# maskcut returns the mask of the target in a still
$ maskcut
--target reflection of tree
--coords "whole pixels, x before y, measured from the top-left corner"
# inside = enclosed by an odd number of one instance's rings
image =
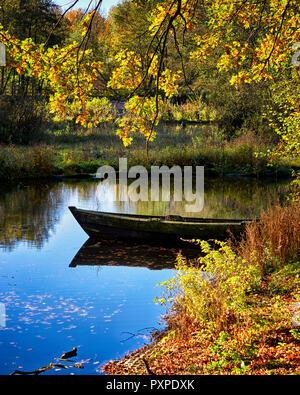
[[[80,200],[90,204],[96,210],[96,192],[98,181],[92,180],[69,180],[64,182],[47,181],[38,183],[23,183],[13,186],[1,186],[0,191],[0,245],[10,250],[14,248],[18,243],[24,241],[34,247],[41,248],[49,238],[50,233],[54,231],[56,223],[60,220],[60,208],[65,209],[68,205],[69,200],[71,196],[76,196]]]
[[[204,209],[198,213],[189,213],[185,211],[185,206],[186,202],[151,202],[153,201],[146,202],[128,203],[132,210],[130,211],[138,214],[163,215],[174,214],[184,216],[189,216],[209,218],[228,218],[232,219],[243,218],[251,218],[259,215],[261,211],[276,201],[285,199],[290,187],[289,181],[272,182],[268,183],[256,180],[225,179],[218,178],[205,181],[204,198]]]
[[[44,242],[48,240],[50,232],[54,229],[55,224],[58,220],[58,214],[59,204],[63,201],[61,185],[56,183],[34,184],[26,186],[19,185],[13,187],[1,188],[0,193],[0,244],[11,250],[18,242],[25,241],[36,247],[41,248]]]
[[[276,183],[272,182],[265,182],[254,179],[247,180],[239,179],[215,179],[209,180],[205,183],[205,196],[204,209],[201,213],[202,217],[223,218],[251,218],[260,215],[261,211],[277,201],[281,201],[285,199],[290,187],[289,181],[282,180]]]
[[[185,202],[124,202],[117,200],[111,203],[112,190],[115,186],[102,184],[97,180],[86,180],[76,181],[37,183],[26,186],[1,187],[0,192],[0,245],[10,249],[14,248],[18,243],[24,241],[40,249],[44,242],[48,240],[51,231],[54,231],[55,225],[58,221],[60,213],[59,208],[66,208],[71,197],[75,197],[79,202],[80,207],[103,211],[122,212],[127,212],[139,214],[160,215],[174,214],[184,216],[194,216],[212,218],[246,218],[260,215],[260,211],[276,200],[282,200],[289,190],[289,181],[282,181],[276,184],[253,180],[219,179],[205,180],[205,198],[204,209],[199,213],[185,213]],[[119,186],[117,186],[117,198],[119,193]],[[121,192],[126,195],[126,189]]]

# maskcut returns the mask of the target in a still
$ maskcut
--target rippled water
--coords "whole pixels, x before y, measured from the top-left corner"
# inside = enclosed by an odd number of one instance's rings
[[[184,214],[183,203],[149,202],[111,202],[111,191],[96,181],[71,181],[24,184],[0,187],[0,374],[9,374],[15,370],[30,371],[54,362],[65,352],[77,347],[77,355],[72,361],[83,363],[83,369],[77,369],[68,365],[70,369],[54,368],[43,374],[95,374],[100,372],[100,366],[106,361],[120,357],[126,353],[139,347],[149,340],[149,331],[160,328],[159,322],[163,311],[152,300],[162,292],[156,284],[169,278],[173,272],[173,263],[178,250],[144,245],[130,245],[120,242],[113,243],[105,242],[91,243],[68,210],[68,206],[73,205],[82,208],[98,209],[103,211],[128,212],[143,214]],[[213,179],[205,182],[205,208],[198,216],[208,217],[241,218],[259,215],[260,211],[276,199],[281,199],[288,190],[288,182],[272,183],[259,183],[255,180]]]

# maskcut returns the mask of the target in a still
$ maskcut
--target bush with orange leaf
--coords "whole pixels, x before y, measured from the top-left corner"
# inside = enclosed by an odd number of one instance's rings
[[[300,250],[300,205],[295,202],[291,204],[284,206],[277,205],[262,212],[260,220],[247,224],[242,240],[239,246],[241,256],[250,263],[255,263],[259,266],[263,275],[278,268],[289,261],[295,260],[299,254]]]

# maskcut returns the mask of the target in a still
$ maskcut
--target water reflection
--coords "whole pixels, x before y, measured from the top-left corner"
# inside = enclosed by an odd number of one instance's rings
[[[45,183],[44,185],[36,184],[26,185],[22,183],[15,186],[2,187],[0,190],[0,244],[10,250],[20,242],[25,240],[33,246],[40,249],[46,240],[47,241],[57,222],[59,217],[59,212],[58,208],[65,197],[61,188],[56,184]]]
[[[69,205],[78,205],[82,208],[111,212],[157,215],[172,215],[191,216],[210,218],[228,218],[233,219],[254,217],[259,215],[262,209],[266,207],[276,200],[282,200],[289,189],[289,180],[282,180],[276,183],[270,183],[249,179],[245,180],[223,179],[205,179],[204,208],[200,213],[186,213],[185,208],[186,202],[166,202],[160,201],[156,202],[130,201],[111,200],[113,186],[108,185],[97,180],[71,180],[63,182],[31,183],[27,185],[22,184],[6,187],[2,186],[0,190],[0,247],[11,250],[22,242],[26,242],[30,247],[41,248],[49,239],[50,235],[55,233],[56,225],[60,220],[62,211]],[[121,194],[127,194],[124,189]]]
[[[97,198],[99,180],[70,180],[63,182],[31,183],[27,185],[0,186],[0,374],[9,374],[16,370],[32,371],[53,361],[64,351],[77,347],[79,362],[84,364],[84,369],[76,369],[76,374],[99,374],[101,365],[111,359],[115,359],[144,345],[147,340],[136,336],[127,340],[125,333],[141,334],[143,329],[158,325],[165,310],[153,303],[153,298],[161,296],[161,289],[155,285],[172,277],[174,258],[179,250],[145,245],[124,244],[118,241],[113,243],[85,241],[86,235],[76,222],[67,207],[72,205],[88,209],[143,214],[164,215],[168,213],[181,214],[182,207],[164,202],[112,202],[104,192],[104,199]],[[282,199],[289,188],[289,181],[266,184],[256,180],[205,180],[205,207],[200,216],[215,217],[247,217],[256,215],[274,199]],[[70,374],[72,369],[60,369],[56,367],[43,374]]]
[[[161,246],[128,242],[117,240],[105,240],[97,241],[89,239],[88,241],[84,243],[73,259],[69,266],[74,268],[77,266],[117,266],[144,267],[152,270],[173,269],[177,254],[178,254],[179,250],[175,248],[168,248]],[[186,247],[183,251],[184,256],[191,258],[198,256],[198,250]]]

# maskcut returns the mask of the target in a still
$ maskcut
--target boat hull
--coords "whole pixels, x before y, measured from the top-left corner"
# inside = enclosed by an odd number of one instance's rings
[[[182,239],[201,239],[205,240],[212,239],[217,239],[222,240],[228,238],[230,233],[237,236],[244,230],[245,224],[251,220],[224,220],[193,218],[170,217],[148,216],[125,214],[106,213],[94,211],[78,209],[75,207],[68,207],[77,221],[82,228],[91,238],[101,239],[112,239],[137,240],[167,242],[179,241]]]

